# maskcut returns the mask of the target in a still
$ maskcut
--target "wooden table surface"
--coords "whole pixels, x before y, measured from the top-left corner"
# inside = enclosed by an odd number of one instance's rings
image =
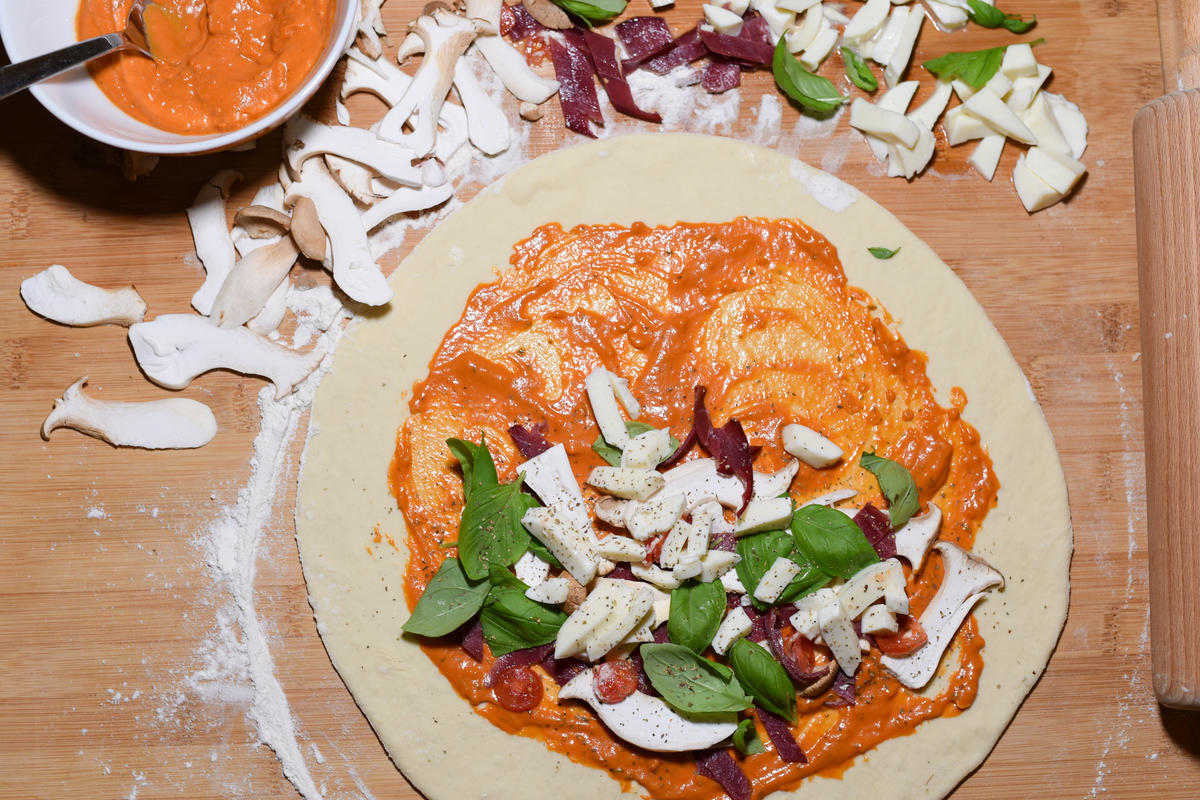
[[[53,401],[75,378],[88,374],[94,392],[108,399],[147,399],[165,395],[141,376],[120,328],[70,329],[35,317],[18,297],[19,281],[53,263],[66,264],[79,278],[107,286],[135,283],[154,314],[184,311],[201,278],[183,211],[205,179],[229,164],[245,174],[234,207],[271,178],[278,161],[278,134],[247,153],[165,160],[151,176],[131,184],[27,95],[5,101],[0,129],[0,796],[7,798],[293,798],[296,794],[246,718],[249,686],[205,679],[221,643],[216,633],[231,600],[204,563],[206,531],[249,477],[260,380],[221,372],[203,376],[181,393],[212,405],[221,429],[210,446],[186,453],[120,450],[65,430],[44,443],[37,432]],[[1008,178],[1017,154],[1010,144],[992,185],[966,167],[970,147],[940,148],[929,172],[911,183],[885,178],[847,122],[797,126],[797,111],[787,106],[774,146],[833,172],[878,199],[935,248],[979,298],[1025,370],[1055,434],[1069,486],[1075,534],[1070,617],[1049,668],[986,763],[963,783],[954,797],[1200,797],[1200,717],[1158,708],[1150,689],[1141,397],[1130,131],[1133,112],[1162,91],[1156,17],[1152,0],[1008,0],[1005,11],[1038,14],[1039,60],[1055,68],[1051,88],[1079,104],[1091,124],[1087,180],[1072,200],[1030,217],[1021,209]],[[328,797],[416,797],[389,761],[328,662],[307,604],[290,521],[297,441],[258,563],[255,598],[310,770]],[[947,36],[926,26],[915,59],[1012,41],[1010,34],[980,29]],[[722,135],[750,136],[768,74],[747,75],[737,122]],[[535,155],[574,137],[559,130],[556,101],[551,114],[529,130],[525,152]],[[421,4],[392,0],[383,10],[397,33]],[[698,2],[682,3],[669,17],[679,27],[696,19]],[[297,281],[319,284],[325,276],[305,270]],[[329,113],[327,92],[312,109]]]

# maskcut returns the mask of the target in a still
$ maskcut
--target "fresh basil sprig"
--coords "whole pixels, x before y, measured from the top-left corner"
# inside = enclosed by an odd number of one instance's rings
[[[982,27],[991,28],[1003,27],[1012,32],[1018,34],[1025,33],[1035,25],[1037,21],[1036,15],[1029,21],[1024,21],[1020,15],[1007,14],[994,6],[979,0],[967,0],[968,6],[968,13],[971,20]]]
[[[848,579],[865,567],[880,560],[876,552],[858,526],[851,519],[841,512],[823,505],[808,505],[800,508],[793,514],[791,529],[798,551],[808,560],[829,575]]]
[[[728,652],[730,665],[735,675],[743,687],[754,699],[756,705],[790,721],[795,721],[796,701],[795,688],[783,666],[763,647],[744,638],[736,640]]]
[[[886,260],[891,258],[899,252],[901,248],[890,249],[885,247],[869,247],[868,250],[871,255],[877,259]]]
[[[1002,64],[1005,48],[998,47],[981,50],[965,52],[952,52],[923,63],[924,68],[943,80],[961,79],[975,89],[981,89],[996,73]]]
[[[766,752],[765,746],[759,736],[753,720],[748,717],[740,720],[735,731],[732,735],[733,742],[738,751],[744,755],[754,755]]]
[[[486,440],[483,436],[479,445],[462,439],[452,438],[446,441],[447,446],[458,461],[463,474],[464,498],[467,502],[477,487],[498,484],[498,477],[494,461],[486,444]]]
[[[552,0],[555,4],[584,21],[590,26],[607,22],[622,13],[626,9],[627,0]]]
[[[726,608],[726,595],[723,585],[718,581],[703,583],[690,581],[672,590],[670,598],[670,612],[667,624],[669,640],[700,655],[709,646],[720,624]]]
[[[860,459],[860,465],[875,475],[881,490],[888,502],[890,519],[894,530],[902,527],[921,508],[916,485],[910,471],[895,461],[869,453],[864,452]]]
[[[560,610],[528,599],[524,592],[530,588],[502,567],[493,567],[490,576],[492,586],[480,612],[483,637],[495,657],[514,651],[553,642],[568,616]]]
[[[465,505],[460,521],[457,544],[463,568],[468,578],[476,581],[487,577],[491,565],[506,566],[515,562],[529,547],[531,538],[520,522],[526,510],[537,505],[533,497],[521,491],[522,477],[510,484],[499,484],[495,465],[484,439],[478,445],[459,439],[449,439],[446,444],[459,462],[463,472]]]
[[[653,686],[670,706],[683,713],[712,713],[741,711],[751,707],[754,701],[746,694],[729,668],[697,655],[685,647],[668,643],[646,643],[640,647],[644,668]]]
[[[806,109],[821,114],[833,112],[847,100],[827,78],[809,72],[787,48],[785,37],[781,36],[774,51],[772,67],[775,80],[780,89],[791,99]]]
[[[779,605],[791,602],[827,584],[833,578],[798,551],[792,534],[788,530],[768,531],[739,538],[734,548],[741,559],[736,568],[739,579],[752,599],[753,605],[761,611],[771,605]],[[788,585],[773,604],[764,603],[754,598],[753,594],[761,579],[779,557],[788,557],[804,568]]]
[[[840,51],[845,67],[846,76],[857,86],[867,92],[875,92],[878,88],[878,81],[866,61],[848,47],[841,47]]]
[[[412,615],[402,628],[407,633],[434,637],[447,635],[472,618],[482,607],[491,587],[487,581],[472,582],[466,576],[458,559],[448,558],[443,561],[434,577],[430,580],[413,611]]]
[[[598,436],[592,445],[592,449],[603,459],[612,466],[620,466],[622,451],[616,447],[608,443],[602,436]],[[653,425],[640,421],[632,420],[625,423],[628,436],[632,438],[655,429]],[[672,454],[680,446],[680,442],[673,435],[669,437]]]

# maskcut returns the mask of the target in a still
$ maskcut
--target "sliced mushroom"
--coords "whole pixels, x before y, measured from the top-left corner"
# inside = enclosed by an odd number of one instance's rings
[[[319,221],[329,240],[333,278],[338,287],[355,301],[372,306],[384,305],[391,300],[392,291],[372,254],[366,231],[359,211],[352,201],[327,172],[322,161],[313,160],[305,164],[300,180],[292,183],[285,202],[294,203],[298,197],[307,197],[313,201]]]
[[[919,573],[932,542],[936,539],[942,518],[941,510],[936,504],[930,503],[926,513],[912,518],[895,533],[896,551],[898,555],[908,560],[914,573]]]
[[[315,204],[309,196],[300,196],[295,199],[292,218],[291,235],[300,252],[306,257],[319,262],[324,262],[327,250],[327,235],[318,217]]]
[[[331,174],[340,186],[360,205],[368,206],[375,202],[379,196],[374,192],[372,180],[373,176],[371,170],[356,162],[331,154],[325,154],[324,159]]]
[[[405,144],[419,156],[428,155],[434,148],[440,112],[454,77],[454,65],[475,37],[475,29],[471,22],[462,17],[438,11],[434,16],[420,16],[414,28],[425,44],[425,55],[410,85],[402,98],[381,120],[379,134],[381,139]],[[403,127],[415,113],[417,117],[411,134],[404,134]]]
[[[556,30],[566,30],[574,27],[574,23],[562,8],[550,0],[522,0],[522,4],[532,17],[546,27]]]
[[[252,205],[238,209],[235,215],[235,224],[244,230],[248,236],[254,239],[262,239],[279,236],[287,232],[290,226],[290,217],[285,213],[266,206]]]
[[[417,55],[422,55],[425,51],[425,44],[419,35],[414,32],[409,32],[398,49],[397,54],[397,61],[402,64],[410,58]]]
[[[233,183],[242,177],[235,170],[223,170],[207,182],[199,191],[193,204],[187,211],[195,245],[196,253],[206,272],[205,282],[192,297],[192,306],[203,315],[210,313],[213,301],[222,284],[236,262],[236,252],[226,220],[225,203]]]
[[[404,187],[398,189],[386,198],[378,202],[362,214],[363,226],[369,231],[386,221],[400,214],[423,210],[439,205],[452,197],[454,193],[454,186],[448,182],[441,185],[416,189]]]
[[[282,237],[275,243],[255,250],[237,263],[223,285],[214,302],[210,317],[222,328],[234,328],[242,325],[259,313],[290,271],[297,259],[299,252],[291,237]]]
[[[324,125],[302,115],[296,115],[285,126],[285,140],[287,144],[287,158],[290,169],[298,174],[305,161],[314,156],[331,153],[367,166],[376,172],[404,185],[420,186],[420,171],[411,164],[415,154],[406,147],[393,141],[382,141],[371,131],[357,128]]]
[[[378,58],[382,53],[381,35],[386,35],[386,29],[382,19],[381,6],[385,0],[364,0],[361,6],[360,21],[357,30],[357,40],[360,48]]]
[[[128,326],[142,320],[146,310],[146,303],[132,286],[113,290],[107,290],[78,280],[63,265],[54,265],[23,281],[20,290],[21,297],[30,309],[41,316],[62,324],[76,326],[90,326],[108,324]]]
[[[498,34],[501,0],[468,0],[466,8],[467,16],[474,21],[481,21],[483,25],[476,24],[478,34],[474,44],[478,48],[507,89],[521,101],[537,104],[543,103],[557,92],[559,85],[557,81],[540,76],[529,66],[524,55],[513,47]]]
[[[277,329],[282,322],[288,308],[287,303],[291,281],[285,278],[268,299],[260,312],[245,323],[248,329],[262,336],[266,336]]]
[[[455,65],[453,82],[467,115],[468,136],[473,145],[485,154],[495,156],[509,148],[511,137],[508,121],[503,111],[482,88],[466,56],[458,58]]]
[[[825,693],[832,685],[839,671],[835,663],[831,662],[827,671],[822,677],[798,692],[799,695],[806,698],[813,698],[818,697]]]
[[[206,445],[214,436],[218,428],[213,413],[206,405],[191,399],[174,398],[142,402],[121,402],[99,401],[87,396],[82,388],[89,378],[83,377],[68,388],[61,399],[56,400],[54,409],[45,420],[41,432],[42,437],[48,440],[52,431],[66,426],[119,447],[134,447],[150,449],[189,449]]]

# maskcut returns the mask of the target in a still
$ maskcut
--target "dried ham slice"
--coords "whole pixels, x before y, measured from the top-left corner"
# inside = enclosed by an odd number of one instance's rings
[[[737,36],[726,35],[707,28],[700,28],[699,35],[706,48],[713,53],[721,56],[750,64],[761,65],[771,65],[775,49],[770,40],[769,29],[764,19],[756,14],[748,14],[744,19],[742,30]]]
[[[529,37],[540,34],[548,29],[531,16],[528,11],[520,4],[512,6],[506,4],[501,6],[501,33],[508,36],[515,41],[521,41]]]
[[[663,54],[673,46],[675,42],[668,25],[664,19],[658,17],[642,16],[625,20],[615,26],[615,31],[629,57],[624,61],[625,71],[635,68],[647,60]]]
[[[534,425],[527,427],[517,424],[512,425],[508,430],[511,438],[524,458],[531,459],[550,449],[551,445],[545,438],[547,427],[545,422],[540,422]]]
[[[777,754],[782,761],[790,763],[807,764],[808,760],[802,749],[796,741],[789,725],[785,719],[763,709],[757,707],[756,712],[775,748]]]
[[[661,123],[662,119],[657,113],[644,111],[637,106],[616,54],[616,45],[615,40],[589,30],[583,30],[582,38],[591,56],[596,70],[614,108],[623,114],[654,123]]]
[[[715,781],[721,785],[732,800],[751,800],[751,787],[750,782],[733,757],[725,750],[716,750],[703,755],[697,755],[696,761],[698,773]]]
[[[868,541],[872,546],[882,561],[896,556],[896,541],[889,517],[871,504],[867,504],[854,516],[853,520],[862,531]]]
[[[701,40],[698,28],[694,28],[675,39],[672,48],[640,65],[659,75],[664,75],[670,72],[675,68],[692,62],[704,57],[709,53],[708,49]]]
[[[710,93],[719,94],[739,87],[741,82],[741,69],[736,63],[728,61],[719,61],[714,59],[705,67],[701,81],[702,87]]]
[[[549,44],[556,77],[560,85],[558,95],[563,112],[566,126],[570,129],[592,138],[597,138],[589,123],[604,124],[593,78],[594,66],[589,54],[580,45],[582,38],[564,35],[562,43],[552,39]],[[574,33],[568,30],[565,34]]]

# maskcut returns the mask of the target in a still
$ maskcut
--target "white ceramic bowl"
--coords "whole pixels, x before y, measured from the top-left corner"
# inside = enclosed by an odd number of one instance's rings
[[[195,154],[225,149],[260,136],[288,119],[312,96],[332,70],[354,35],[359,14],[359,0],[337,0],[334,21],[322,53],[311,73],[295,92],[267,115],[238,130],[215,134],[187,135],[160,130],[135,119],[112,103],[93,81],[86,67],[75,68],[30,89],[43,106],[69,126],[94,139],[123,149],[156,154]],[[4,0],[0,5],[0,34],[10,59],[15,63],[77,42],[76,20],[81,0]]]

